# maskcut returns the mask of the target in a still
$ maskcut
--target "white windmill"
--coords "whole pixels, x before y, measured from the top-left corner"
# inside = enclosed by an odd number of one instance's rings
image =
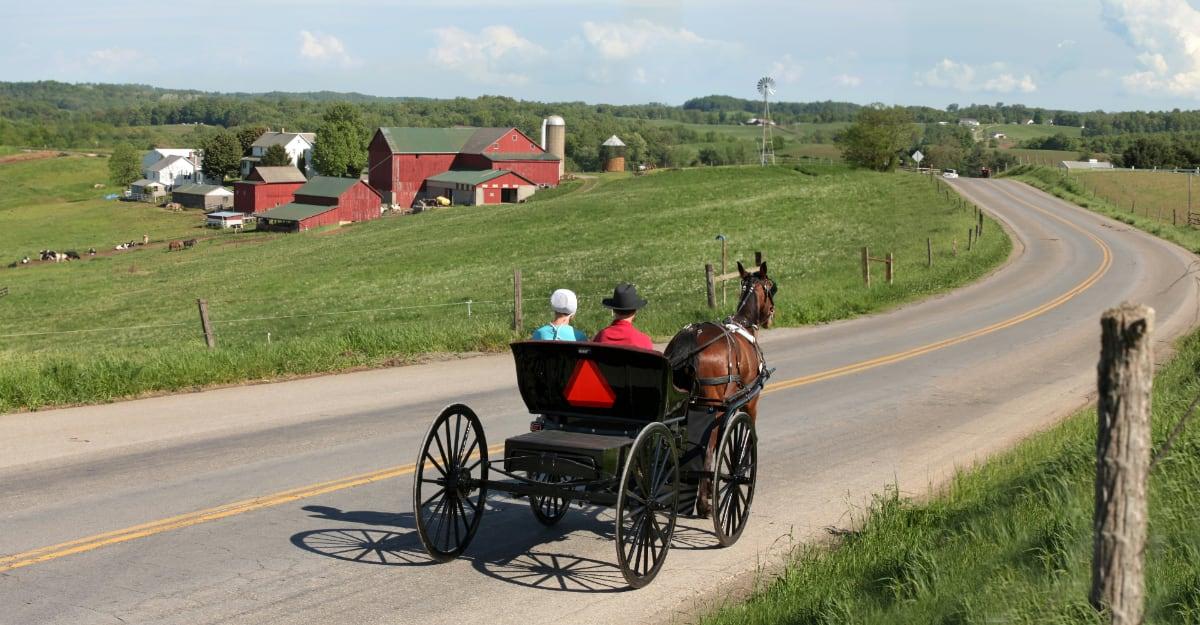
[[[776,82],[772,77],[764,76],[757,83],[757,89],[763,100],[763,114],[759,121],[763,129],[760,164],[764,166],[768,164],[775,164],[775,157],[773,149],[772,124],[769,113],[769,96],[775,95]]]

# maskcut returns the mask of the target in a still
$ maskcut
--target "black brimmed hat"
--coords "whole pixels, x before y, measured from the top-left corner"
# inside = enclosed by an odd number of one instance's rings
[[[602,305],[608,308],[618,310],[637,310],[647,305],[647,301],[639,297],[635,286],[627,283],[620,283],[615,287],[612,298],[606,298],[602,300]]]

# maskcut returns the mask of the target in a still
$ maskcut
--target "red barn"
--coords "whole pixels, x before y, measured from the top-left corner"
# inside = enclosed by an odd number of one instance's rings
[[[255,167],[246,180],[234,183],[234,209],[239,212],[250,214],[264,211],[293,201],[294,193],[307,181],[303,174],[294,166],[278,166],[274,167],[261,166]]]
[[[477,205],[522,201],[533,194],[537,186],[528,179],[513,172],[504,170],[452,170],[426,179],[426,190],[432,196],[443,196],[451,199],[454,204]]]
[[[378,129],[369,145],[368,176],[371,186],[381,193],[386,202],[409,207],[419,195],[428,195],[427,179],[453,170],[466,171],[502,170],[514,173],[534,186],[558,186],[560,159],[542,149],[538,143],[514,128],[430,128],[384,127]]]
[[[361,179],[317,176],[313,178],[295,191],[294,201],[269,210],[259,215],[259,226],[265,229],[293,231],[302,231],[321,226],[371,220],[381,216],[381,199],[378,193]]]

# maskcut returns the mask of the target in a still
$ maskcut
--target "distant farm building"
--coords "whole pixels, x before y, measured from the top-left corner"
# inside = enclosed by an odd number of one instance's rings
[[[296,232],[323,226],[377,219],[381,214],[381,199],[379,193],[361,179],[316,176],[295,191],[294,201],[258,214],[258,228]]]
[[[1000,132],[995,132],[991,134],[991,138],[994,139],[1000,139],[1007,138],[1007,134]]]
[[[1068,170],[1106,170],[1114,168],[1113,164],[1109,162],[1100,161],[1096,159],[1090,159],[1086,161],[1062,161],[1059,166]]]
[[[976,127],[980,126],[980,122],[976,119],[972,118],[962,118],[958,120],[958,124],[962,126]]]
[[[245,222],[246,217],[242,212],[228,211],[218,211],[206,215],[206,226],[216,228],[225,229],[232,228],[239,229],[243,227]]]
[[[520,202],[533,195],[537,186],[531,181],[513,172],[502,170],[451,170],[426,179],[427,194],[434,197],[440,196],[449,198],[453,204],[467,205],[477,205]]]
[[[615,135],[612,135],[601,144],[601,150],[604,161],[604,172],[621,172],[625,170],[625,154],[626,144]]]
[[[234,182],[234,209],[243,213],[258,213],[293,201],[296,190],[307,182],[305,176],[297,168],[290,166],[269,167],[259,166],[254,168],[245,181]]]
[[[745,121],[745,125],[751,125],[760,126],[764,125],[775,126],[776,122],[772,120],[766,120],[759,118],[751,118]]]
[[[380,192],[385,202],[404,207],[411,206],[417,198],[432,197],[427,182],[430,178],[449,172],[510,172],[536,186],[557,186],[563,158],[550,152],[515,128],[431,128],[385,127],[377,130],[369,145],[368,154],[368,175],[371,186]]]
[[[295,167],[307,175],[312,173],[312,156],[315,143],[315,133],[288,133],[282,129],[278,131],[265,131],[251,146],[251,154],[241,160],[241,175],[245,179],[257,165],[270,147],[274,145],[281,145]]]
[[[199,161],[199,151],[192,148],[154,148],[149,151],[143,156],[141,166],[141,171],[146,171],[148,168],[161,160],[171,156],[179,156],[185,158],[189,158],[196,157]]]
[[[185,208],[191,208],[202,209],[206,211],[225,209],[233,207],[233,193],[220,185],[190,184],[175,188],[172,192],[172,201],[179,204]]]
[[[140,179],[131,183],[130,188],[129,198],[138,201],[156,203],[165,197],[166,193],[165,185],[156,181],[145,179]]]

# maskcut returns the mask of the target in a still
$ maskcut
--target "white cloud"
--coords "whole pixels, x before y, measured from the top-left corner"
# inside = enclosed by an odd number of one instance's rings
[[[643,67],[638,67],[634,69],[632,80],[639,84],[646,84],[648,81],[647,73]]]
[[[439,28],[434,30],[438,40],[436,46],[429,51],[429,58],[443,68],[458,72],[476,81],[492,83],[525,84],[529,82],[529,76],[521,71],[546,54],[545,49],[522,37],[513,28],[502,25],[494,25],[483,28],[478,34],[466,32],[456,27]]]
[[[302,58],[321,63],[332,63],[344,66],[350,66],[357,63],[355,59],[350,56],[341,40],[334,36],[320,33],[314,33],[307,30],[301,30],[299,34],[301,39],[299,52]]]
[[[844,87],[859,87],[862,83],[862,78],[858,76],[846,74],[839,74],[833,78],[833,81],[836,85]]]
[[[135,50],[124,48],[107,48],[90,51],[85,62],[90,66],[110,70],[129,69],[129,65],[139,61],[142,57],[141,53]]]
[[[776,79],[777,82],[784,83],[794,83],[800,80],[803,70],[803,66],[792,58],[791,54],[785,54],[782,58],[773,63],[769,71],[769,75]]]
[[[584,39],[606,60],[615,61],[632,59],[654,49],[686,47],[709,44],[721,45],[721,42],[706,39],[685,28],[673,28],[656,24],[645,19],[640,19],[630,22],[583,22]]]
[[[1066,39],[1057,43],[1056,47],[1060,49],[1072,47],[1078,42],[1074,41],[1076,40]]]
[[[918,86],[923,86],[952,89],[965,92],[983,91],[1001,93],[1010,93],[1016,91],[1030,93],[1037,90],[1037,85],[1030,74],[1016,75],[1009,71],[1005,63],[993,63],[980,68],[948,59],[944,59],[929,70],[917,74],[914,83]]]
[[[1194,8],[1185,0],[1102,0],[1103,14],[1109,28],[1121,35],[1138,52],[1137,59],[1144,70],[1125,75],[1122,81],[1130,91],[1141,93],[1160,93],[1200,99],[1200,11]]]

